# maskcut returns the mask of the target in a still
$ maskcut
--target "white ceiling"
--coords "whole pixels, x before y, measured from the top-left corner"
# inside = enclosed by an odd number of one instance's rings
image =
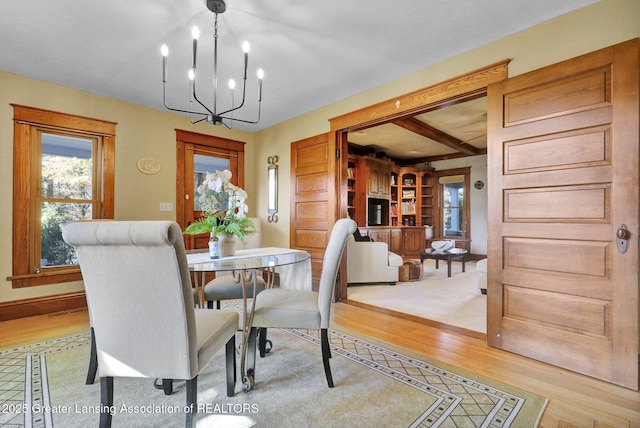
[[[403,161],[410,160],[421,162],[460,156],[461,152],[454,147],[443,144],[437,140],[410,131],[392,122],[381,125],[348,133],[348,141],[376,153],[383,152],[390,158]],[[414,116],[416,120],[449,136],[459,141],[460,145],[465,144],[470,145],[479,150],[486,150],[487,144],[487,96],[482,97],[436,109]]]
[[[238,128],[254,131],[270,126],[353,95],[570,11],[597,2],[593,0],[374,0],[360,1],[227,0],[227,11],[219,17],[219,81],[226,82],[230,76],[239,81],[242,65],[241,41],[251,41],[249,76],[253,77],[258,66],[265,70],[262,119],[258,125],[234,125]],[[212,61],[213,15],[201,0],[5,0],[0,3],[0,69],[9,72],[159,109],[163,109],[160,45],[169,44],[169,91],[171,105],[188,108],[186,73],[191,61],[191,27],[196,23],[202,32],[199,44],[199,77],[205,76]],[[253,105],[257,89],[252,78],[247,90],[248,103]],[[249,108],[246,114],[237,117],[254,118],[256,111]],[[198,86],[204,89],[208,82],[202,81]],[[218,96],[228,101],[227,93]]]

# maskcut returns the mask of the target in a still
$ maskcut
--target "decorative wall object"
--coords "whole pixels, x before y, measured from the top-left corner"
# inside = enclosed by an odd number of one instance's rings
[[[150,158],[141,158],[136,162],[136,166],[139,171],[145,174],[152,175],[158,173],[160,170],[160,162],[154,159]]]
[[[268,164],[268,212],[267,220],[274,223],[278,221],[277,210],[278,212],[278,164],[277,166],[278,156],[269,156],[267,160]]]

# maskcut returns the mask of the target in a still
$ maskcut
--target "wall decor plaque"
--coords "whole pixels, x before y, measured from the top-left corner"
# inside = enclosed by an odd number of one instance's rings
[[[139,158],[136,164],[138,170],[142,173],[150,175],[158,173],[160,169],[160,164],[157,160],[150,158]]]

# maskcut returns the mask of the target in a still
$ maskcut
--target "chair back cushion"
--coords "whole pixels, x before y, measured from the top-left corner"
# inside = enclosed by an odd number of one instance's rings
[[[357,228],[356,222],[351,219],[345,218],[338,220],[334,225],[324,255],[319,287],[318,305],[321,316],[321,328],[328,328],[329,322],[330,308],[338,270],[348,236],[352,234]]]
[[[100,376],[117,376],[192,379],[198,371],[196,330],[192,290],[181,230],[175,222],[165,221],[88,221],[69,223],[63,227],[63,240],[75,248],[83,278],[96,341]]]

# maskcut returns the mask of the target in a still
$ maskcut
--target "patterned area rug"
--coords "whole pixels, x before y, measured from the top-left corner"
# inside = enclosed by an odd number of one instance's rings
[[[473,374],[364,337],[333,330],[330,335],[333,357],[331,362],[336,388],[327,388],[321,361],[318,331],[273,329],[268,332],[275,348],[266,358],[257,360],[255,388],[249,393],[242,392],[239,381],[234,398],[225,396],[223,353],[218,354],[198,380],[200,410],[198,426],[271,427],[287,426],[466,427],[536,427],[547,402],[545,398]],[[98,419],[95,408],[99,406],[99,383],[84,385],[88,357],[89,333],[0,351],[0,427],[96,426]],[[176,383],[174,395],[168,397],[154,389],[148,379],[115,379],[115,426],[183,426],[184,383]]]

